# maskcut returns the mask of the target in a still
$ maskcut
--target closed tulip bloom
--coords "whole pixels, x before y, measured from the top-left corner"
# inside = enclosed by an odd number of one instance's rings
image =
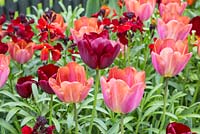
[[[192,55],[192,53],[188,53],[188,46],[187,41],[182,41],[180,40],[176,41],[172,39],[166,39],[164,40],[158,39],[155,43],[152,48],[151,57],[152,55],[152,62],[155,69],[159,74],[165,77],[172,77],[176,75],[183,70],[188,62]]]
[[[74,22],[74,29],[72,29],[70,30],[73,38],[77,43],[78,41],[78,40],[82,39],[82,38],[84,34],[89,34],[91,32],[99,33],[102,32],[103,28],[104,27],[99,27],[98,24],[98,19],[93,17],[92,18],[88,18],[84,16],[84,17],[79,18],[79,19]]]
[[[83,66],[79,65],[78,64],[74,62],[71,62],[66,65],[67,66],[61,67],[59,68],[57,74],[56,78],[50,78],[49,80],[49,84],[50,86],[61,101],[68,103],[75,103],[80,102],[86,98],[90,89],[93,84],[93,78],[86,79],[86,74]]]
[[[192,27],[192,24],[185,24],[176,20],[172,20],[167,23],[165,23],[162,19],[158,19],[157,28],[159,37],[161,38],[159,39],[168,39],[181,40],[185,40],[187,37]]]
[[[77,43],[79,52],[82,59],[90,68],[95,69],[103,69],[111,65],[118,54],[120,50],[120,43],[110,40],[107,38],[106,34],[108,34],[107,32],[103,32],[99,34],[94,33],[90,33],[90,35],[87,35],[85,34],[82,40],[81,40]],[[100,34],[105,33],[102,35]]]
[[[100,79],[102,91],[105,103],[113,112],[121,113],[125,114],[131,112],[138,107],[143,96],[144,91],[145,87],[145,73],[144,71],[138,72],[137,71],[135,68],[131,67],[127,67],[124,69],[119,69],[116,67],[114,67],[110,69],[108,77],[109,78],[101,77],[101,79]]]
[[[34,81],[32,76],[25,76],[27,77],[22,77],[18,79],[16,86],[17,93],[23,98],[29,98],[32,94],[32,84],[37,82],[35,81]]]
[[[173,123],[169,123],[167,126],[166,130],[166,134],[192,134],[192,133],[189,127],[181,123],[171,122]]]
[[[8,76],[10,72],[9,66],[10,62],[10,57],[3,54],[0,54],[0,88],[3,87],[6,82],[8,78]]]
[[[53,64],[47,64],[49,65],[45,65],[41,67],[39,67],[37,72],[38,74],[38,83],[42,90],[49,94],[54,94],[54,92],[50,86],[49,85],[48,79],[51,77],[55,77],[58,69],[59,67]]]
[[[128,11],[130,12],[134,12],[136,16],[140,18],[141,22],[142,21],[148,20],[153,13],[155,7],[156,1],[157,0],[125,0],[125,4]]]
[[[27,43],[27,42],[23,40],[20,40],[16,42],[12,42],[8,43],[9,48],[9,52],[11,56],[12,59],[21,64],[28,62],[32,57],[34,52],[34,49],[33,48],[35,44],[33,42]]]

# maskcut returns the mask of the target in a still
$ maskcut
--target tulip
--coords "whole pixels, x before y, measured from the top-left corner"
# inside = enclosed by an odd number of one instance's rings
[[[10,61],[10,57],[3,54],[0,54],[0,88],[3,87],[3,86],[6,82],[10,71],[9,67]]]
[[[124,69],[119,69],[116,67],[114,67],[110,69],[108,77],[109,78],[101,77],[101,79],[100,79],[102,91],[105,103],[112,111],[119,113],[124,113],[122,114],[128,113],[132,111],[137,108],[137,107],[140,103],[141,99],[142,99],[145,87],[145,73],[144,71],[140,72],[136,72],[138,71],[134,68],[132,67],[127,67]]]
[[[176,41],[172,39],[166,39],[164,40],[158,39],[153,46],[151,54],[152,58],[152,62],[155,69],[159,74],[165,77],[171,77],[176,75],[183,70],[186,65],[191,57],[192,55],[192,53],[188,53],[188,46],[187,41],[182,41],[180,40]]]
[[[185,40],[187,37],[192,27],[192,25],[190,24],[185,24],[176,20],[172,20],[167,23],[164,22],[160,19],[158,19],[157,30],[158,30],[158,34],[161,40],[162,39],[168,39],[181,40]]]
[[[37,82],[33,81],[35,80],[31,80],[34,78],[31,76],[25,76],[27,77],[22,77],[18,79],[16,86],[17,93],[23,98],[29,98],[32,94],[32,84]]]
[[[6,53],[8,49],[8,45],[6,43],[2,43],[0,40],[0,54],[5,54]]]
[[[192,133],[189,127],[181,123],[171,122],[173,123],[169,123],[167,126],[166,130],[166,134],[192,134]]]
[[[98,26],[98,22],[97,18],[88,18],[84,16],[84,17],[79,18],[79,19],[74,22],[74,29],[72,29],[70,30],[73,38],[76,41],[74,42],[78,42],[78,40],[82,39],[83,35],[85,34],[89,34],[91,32],[99,33],[102,32],[103,28],[104,27],[100,27]]]
[[[156,1],[157,0],[125,0],[125,4],[128,11],[130,12],[134,12],[136,16],[140,18],[141,22],[142,21],[148,20],[153,13],[155,7]]]
[[[195,16],[197,17],[192,18],[190,22],[191,25],[192,23],[192,27],[191,31],[194,30],[196,31],[195,34],[200,37],[200,26],[199,28],[200,22],[200,16]]]
[[[80,102],[85,99],[89,91],[89,90],[93,84],[93,78],[91,78],[87,80],[86,78],[86,74],[83,66],[81,66],[74,62],[71,62],[66,65],[67,66],[61,67],[59,68],[57,74],[56,79],[52,78],[49,78],[49,84],[50,86],[61,101],[68,103],[75,103]]]
[[[47,64],[49,65],[45,65],[41,67],[39,67],[37,72],[38,74],[38,83],[42,90],[49,94],[54,94],[54,92],[50,86],[49,85],[48,79],[51,77],[54,77],[55,73],[56,74],[59,67],[52,64]]]
[[[16,42],[12,42],[8,43],[9,48],[9,52],[10,54],[12,59],[13,59],[17,62],[21,64],[28,62],[32,57],[34,52],[34,49],[33,48],[35,44],[32,42],[28,43],[24,40],[19,40],[19,41],[15,43]]]
[[[167,5],[169,3],[179,3],[180,5],[181,1],[182,0],[161,0],[161,3]]]
[[[82,59],[90,68],[95,69],[103,69],[111,65],[115,58],[118,54],[120,50],[120,43],[113,41],[112,41],[105,37],[107,36],[105,34],[109,34],[107,32],[103,32],[100,34],[92,33],[89,35],[85,34],[82,40],[81,40],[77,43],[80,55]],[[104,33],[105,33],[104,35],[100,35]]]

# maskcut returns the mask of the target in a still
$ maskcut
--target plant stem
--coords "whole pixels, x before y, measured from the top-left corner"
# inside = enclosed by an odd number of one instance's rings
[[[97,68],[96,73],[95,87],[94,94],[94,99],[93,106],[92,115],[89,128],[89,134],[91,134],[92,129],[93,125],[94,118],[96,113],[96,109],[97,97],[99,85],[100,76],[100,72]]]
[[[78,134],[78,123],[77,112],[76,103],[73,103],[74,110],[74,114],[75,128],[75,134]]]
[[[124,116],[125,115],[121,114],[121,122],[120,120],[121,126],[121,134],[124,134]]]
[[[52,114],[53,106],[52,108],[53,104],[53,95],[52,93],[50,100],[49,106],[50,114],[49,121],[49,125],[52,125]]]
[[[165,86],[164,95],[164,99],[163,112],[162,119],[161,117],[162,121],[161,119],[160,132],[161,132],[163,128],[165,123],[166,113],[166,107],[168,95],[168,82],[169,78],[165,78]]]

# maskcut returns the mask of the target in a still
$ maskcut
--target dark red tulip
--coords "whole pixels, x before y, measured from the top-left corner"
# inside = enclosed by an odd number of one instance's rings
[[[79,52],[82,59],[90,68],[95,69],[103,69],[111,65],[120,50],[120,44],[116,42],[112,41],[107,38],[108,33],[107,32],[103,32],[99,34],[95,33],[90,33],[89,35],[85,34],[83,37],[83,39],[78,41],[77,45],[78,45]]]
[[[59,67],[54,65],[55,64],[47,64],[49,65],[45,65],[39,68],[38,69],[37,74],[38,72],[38,81],[39,85],[43,91],[44,91],[49,94],[54,94],[54,92],[50,86],[49,87],[48,79],[57,73],[57,71]]]
[[[2,43],[0,40],[0,54],[5,54],[8,50],[8,45],[6,43]]]
[[[181,123],[171,122],[173,123],[169,123],[166,129],[166,134],[192,134],[192,133],[189,127]]]
[[[18,79],[16,86],[17,93],[23,98],[29,98],[32,94],[32,84],[37,82],[35,81],[34,81],[32,76],[25,76],[27,77],[22,77]]]
[[[200,36],[200,25],[199,27],[200,23],[200,16],[195,16],[197,17],[192,18],[190,22],[191,25],[192,23],[192,27],[191,31],[194,30],[196,31],[196,35],[199,36]]]

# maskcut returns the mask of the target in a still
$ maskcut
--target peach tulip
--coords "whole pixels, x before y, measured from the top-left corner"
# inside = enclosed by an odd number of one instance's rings
[[[10,71],[9,66],[10,61],[10,57],[3,54],[0,54],[0,88],[3,87],[3,86],[6,82]]]
[[[156,1],[157,0],[125,0],[125,4],[128,11],[130,12],[134,12],[136,16],[140,18],[141,22],[142,21],[148,20],[153,13],[155,7]]]
[[[35,44],[32,42],[28,43],[24,40],[20,40],[16,42],[12,42],[8,43],[9,48],[9,52],[11,56],[12,59],[21,64],[25,63],[31,59],[33,55],[34,51],[33,47],[34,47]]]
[[[110,69],[108,77],[109,78],[101,77],[100,83],[101,81],[101,86],[104,99],[106,105],[113,111],[119,113],[128,113],[132,111],[137,108],[140,103],[141,99],[142,99],[145,87],[145,73],[144,71],[140,72],[136,72],[138,71],[134,68],[132,67],[127,67],[124,69],[119,69],[116,67],[114,67]]]
[[[176,41],[172,39],[166,39],[164,40],[158,39],[153,46],[152,53],[151,51],[152,61],[153,65],[156,71],[161,75],[165,77],[171,77],[176,75],[183,70],[188,62],[192,55],[192,53],[188,53],[188,46],[187,41],[184,41],[180,40]]]
[[[91,78],[87,80],[86,78],[86,74],[83,66],[81,66],[74,62],[70,62],[65,66],[58,69],[57,75],[55,79],[54,78],[50,78],[49,80],[49,84],[50,86],[61,101],[68,103],[75,103],[80,102],[85,99],[88,94],[89,90],[93,84],[93,78]]]
[[[185,24],[182,22],[180,22],[176,20],[172,20],[167,23],[165,23],[162,19],[158,19],[157,28],[159,37],[161,38],[159,39],[168,39],[181,40],[185,40],[187,37],[192,27],[192,24]]]
[[[161,3],[167,5],[165,4],[172,3],[179,3],[180,5],[181,1],[182,0],[161,0]]]
[[[88,18],[84,16],[85,17],[82,17],[74,22],[74,29],[72,29],[70,30],[73,38],[77,43],[78,41],[78,40],[82,39],[82,38],[84,34],[89,34],[91,32],[99,33],[103,31],[103,28],[98,26],[98,22],[97,24],[98,19],[96,18]]]

